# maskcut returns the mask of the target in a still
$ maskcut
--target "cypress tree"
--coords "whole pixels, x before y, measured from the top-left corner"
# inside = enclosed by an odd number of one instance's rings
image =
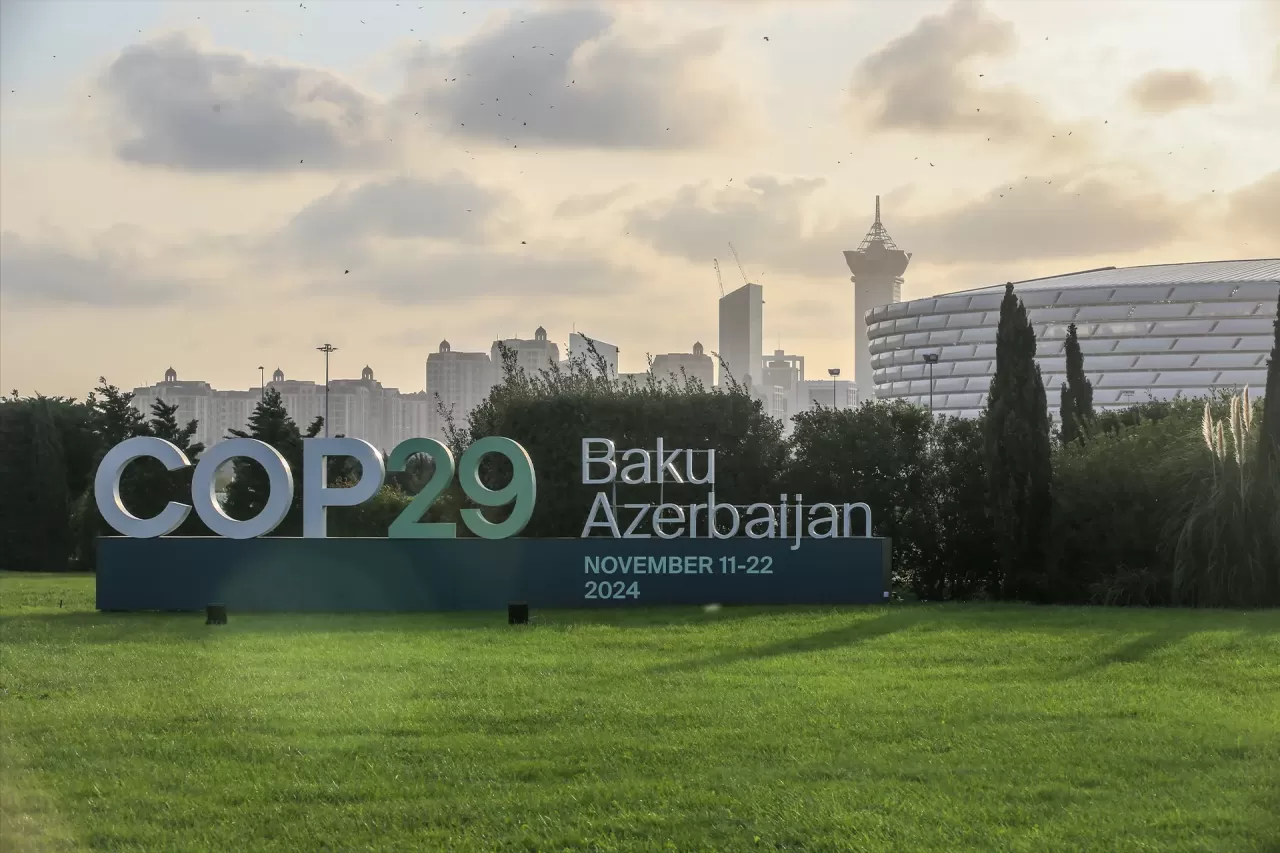
[[[997,337],[996,370],[990,388],[984,425],[988,478],[988,509],[991,515],[999,561],[997,594],[1005,598],[1040,599],[1047,593],[1047,545],[1052,511],[1050,430],[1046,395],[1039,367],[1035,361],[1036,339],[1023,302],[1015,296],[1011,282],[1002,299]]]
[[[1067,382],[1062,384],[1060,401],[1061,430],[1060,437],[1064,444],[1083,438],[1085,430],[1093,417],[1093,388],[1084,371],[1083,356],[1079,343],[1076,323],[1070,323],[1065,344]]]
[[[1264,472],[1272,471],[1272,466],[1280,466],[1280,294],[1277,296],[1277,318],[1274,324],[1274,341],[1268,364],[1263,413],[1259,444],[1259,452]]]

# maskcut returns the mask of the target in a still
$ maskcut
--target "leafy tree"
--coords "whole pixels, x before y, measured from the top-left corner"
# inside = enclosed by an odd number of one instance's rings
[[[1052,516],[1051,447],[1046,395],[1040,370],[1035,360],[1036,338],[1025,307],[1009,283],[1002,301],[997,336],[996,369],[990,388],[985,419],[985,450],[988,478],[988,506],[992,520],[999,565],[999,594],[1004,598],[1041,599],[1047,594],[1047,542]]]
[[[1079,344],[1076,323],[1070,323],[1065,345],[1067,380],[1061,387],[1060,415],[1061,419],[1061,439],[1064,444],[1082,439],[1093,418],[1093,386],[1085,375],[1083,355]]]
[[[0,566],[18,570],[66,570],[75,541],[69,520],[71,499],[84,491],[92,475],[97,443],[91,428],[92,412],[86,404],[72,399],[39,395],[24,398],[15,391],[12,397],[0,398],[0,481],[5,485],[0,491]]]
[[[273,533],[278,536],[300,536],[302,529],[302,510],[303,434],[288,413],[277,389],[267,389],[250,417],[248,431],[230,430],[230,437],[257,439],[275,448],[286,460],[294,476],[294,492],[292,505],[285,520]],[[255,462],[244,458],[238,458],[233,461],[234,477],[228,489],[224,508],[228,515],[239,520],[247,520],[258,515],[265,506],[270,492],[270,483],[265,470]],[[323,418],[317,417],[305,433],[305,438],[315,438],[323,429]]]
[[[36,400],[31,423],[33,462],[32,467],[34,504],[33,511],[38,528],[32,532],[44,543],[40,571],[65,571],[72,548],[65,458],[60,433],[55,422],[54,405],[46,398]]]
[[[985,511],[986,482],[981,421],[955,418],[932,419],[927,410],[901,402],[868,402],[852,410],[814,409],[795,416],[784,490],[804,495],[806,504],[865,501],[871,508],[874,534],[892,537],[894,578],[924,599],[966,598],[986,593],[994,583],[996,565],[990,522]]]
[[[0,561],[4,568],[14,570],[34,570],[47,565],[46,543],[40,535],[41,521],[36,511],[35,479],[37,475],[32,448],[34,401],[18,398],[16,391],[13,400],[6,399],[0,409],[0,482],[4,483],[0,491]]]

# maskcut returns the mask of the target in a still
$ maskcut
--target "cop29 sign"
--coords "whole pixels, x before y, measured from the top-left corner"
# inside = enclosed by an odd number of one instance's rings
[[[478,440],[465,451],[456,465],[450,448],[435,439],[415,438],[400,442],[385,460],[373,445],[356,438],[312,438],[303,440],[303,538],[326,538],[328,507],[356,506],[372,498],[385,481],[386,471],[402,472],[411,456],[425,453],[435,461],[434,474],[387,530],[388,538],[455,539],[456,524],[420,520],[456,474],[464,494],[481,507],[512,506],[507,519],[492,523],[477,509],[461,509],[461,520],[476,537],[502,540],[519,534],[533,516],[538,483],[532,461],[523,447],[509,438],[490,436]],[[705,503],[616,504],[606,491],[597,491],[580,537],[603,531],[616,539],[681,538],[729,539],[741,534],[750,539],[794,539],[794,551],[806,533],[810,539],[871,537],[871,512],[866,503],[816,503],[806,507],[801,495],[781,495],[778,504],[758,502],[744,507],[717,501],[714,489],[716,474],[716,450],[669,449],[659,437],[655,449],[635,448],[619,453],[610,439],[584,438],[581,445],[582,485],[692,484],[708,486]],[[201,457],[192,477],[192,505],[170,502],[160,514],[147,520],[134,517],[120,500],[119,482],[126,465],[141,457],[154,457],[172,471],[191,466],[190,460],[176,445],[155,437],[135,437],[108,451],[95,476],[95,498],[103,518],[120,534],[134,538],[155,538],[174,532],[193,509],[213,534],[232,539],[249,539],[267,535],[283,522],[293,502],[294,478],[286,459],[269,444],[241,437],[217,444]],[[270,493],[258,517],[237,521],[226,514],[215,494],[215,471],[224,463],[239,456],[252,459],[266,470]],[[351,457],[361,464],[361,478],[350,487],[332,488],[327,485],[327,460],[334,457]],[[483,484],[479,476],[481,459],[490,453],[507,457],[513,474],[506,485],[494,491]],[[695,454],[703,454],[702,472],[696,472]],[[854,512],[864,532],[854,534]]]
[[[420,437],[400,442],[386,458],[369,442],[352,438],[303,439],[302,537],[268,537],[285,519],[294,503],[294,474],[285,458],[269,444],[247,437],[222,441],[202,455],[192,474],[191,503],[170,502],[153,518],[135,517],[120,499],[121,476],[132,461],[151,456],[173,472],[193,465],[180,448],[157,437],[135,437],[108,451],[95,474],[95,498],[103,519],[122,536],[98,540],[97,599],[102,610],[194,610],[219,600],[232,609],[270,611],[424,611],[496,609],[518,600],[540,607],[600,607],[633,604],[844,604],[880,602],[888,592],[889,541],[872,537],[871,512],[865,503],[805,503],[799,494],[744,506],[720,502],[715,494],[716,450],[668,448],[660,438],[655,447],[619,450],[611,439],[581,439],[581,485],[596,489],[578,538],[521,538],[536,506],[538,483],[531,457],[519,443],[503,436],[478,439],[456,460],[446,444]],[[400,472],[417,453],[434,459],[434,474],[388,528],[385,537],[327,539],[327,508],[356,506],[374,497],[389,472]],[[257,517],[237,521],[226,514],[215,491],[215,470],[234,458],[250,458],[264,469],[270,490]],[[460,538],[455,524],[420,520],[455,477],[473,507],[461,509],[459,519],[476,538]],[[361,475],[353,485],[329,487],[328,460],[341,456],[360,462]],[[511,479],[495,490],[481,481],[481,463],[492,454],[510,461]],[[194,510],[214,537],[171,536]],[[656,503],[628,502],[625,487],[656,483],[660,500]],[[707,492],[688,503],[667,502],[671,486],[703,486]],[[479,508],[511,507],[503,521],[490,521]]]
[[[484,437],[470,446],[456,466],[450,448],[435,439],[415,438],[400,442],[385,461],[377,449],[363,439],[343,438],[303,438],[303,538],[327,538],[327,508],[358,505],[372,498],[385,481],[386,471],[402,472],[411,456],[427,453],[435,462],[435,473],[387,530],[390,538],[455,538],[457,527],[452,523],[426,523],[419,521],[457,473],[463,492],[483,508],[513,504],[511,514],[501,523],[490,522],[478,509],[462,509],[461,520],[476,537],[499,540],[521,533],[532,514],[536,498],[536,479],[532,462],[521,445],[504,437]],[[151,538],[169,535],[185,521],[192,508],[213,534],[232,539],[250,539],[268,535],[284,521],[293,502],[294,480],[288,461],[273,447],[254,438],[235,438],[216,444],[198,460],[192,479],[192,505],[170,502],[160,514],[147,520],[132,515],[120,500],[119,483],[125,467],[137,458],[154,457],[172,471],[190,467],[191,462],[178,446],[157,437],[135,437],[122,442],[105,455],[95,477],[95,500],[104,520],[121,535],[133,538]],[[249,458],[261,465],[268,477],[269,495],[260,513],[250,520],[236,520],[227,515],[216,496],[215,471],[233,458]],[[484,486],[479,478],[480,459],[491,453],[507,457],[514,471],[509,484],[495,491]],[[348,488],[327,487],[327,460],[334,457],[350,457],[361,463],[361,478]]]

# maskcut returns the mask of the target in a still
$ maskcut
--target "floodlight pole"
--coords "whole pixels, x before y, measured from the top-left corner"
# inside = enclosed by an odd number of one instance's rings
[[[325,436],[329,437],[330,425],[329,392],[330,392],[329,377],[329,357],[331,353],[337,351],[338,348],[328,343],[316,348],[325,354],[325,409],[324,422]]]
[[[838,409],[837,384],[837,380],[841,372],[839,368],[828,368],[828,374],[832,377],[833,385],[833,411]]]
[[[932,416],[934,409],[933,399],[934,389],[934,383],[933,368],[939,359],[939,353],[925,353],[922,360],[928,365],[929,371],[929,408]]]

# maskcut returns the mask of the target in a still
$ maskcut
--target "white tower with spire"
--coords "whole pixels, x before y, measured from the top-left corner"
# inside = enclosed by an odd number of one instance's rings
[[[854,284],[855,340],[855,377],[859,400],[874,399],[873,373],[865,317],[870,310],[878,306],[901,301],[902,276],[910,261],[911,254],[900,250],[892,240],[881,222],[880,198],[877,194],[875,201],[875,218],[871,228],[857,249],[842,253],[852,274],[851,280]]]

